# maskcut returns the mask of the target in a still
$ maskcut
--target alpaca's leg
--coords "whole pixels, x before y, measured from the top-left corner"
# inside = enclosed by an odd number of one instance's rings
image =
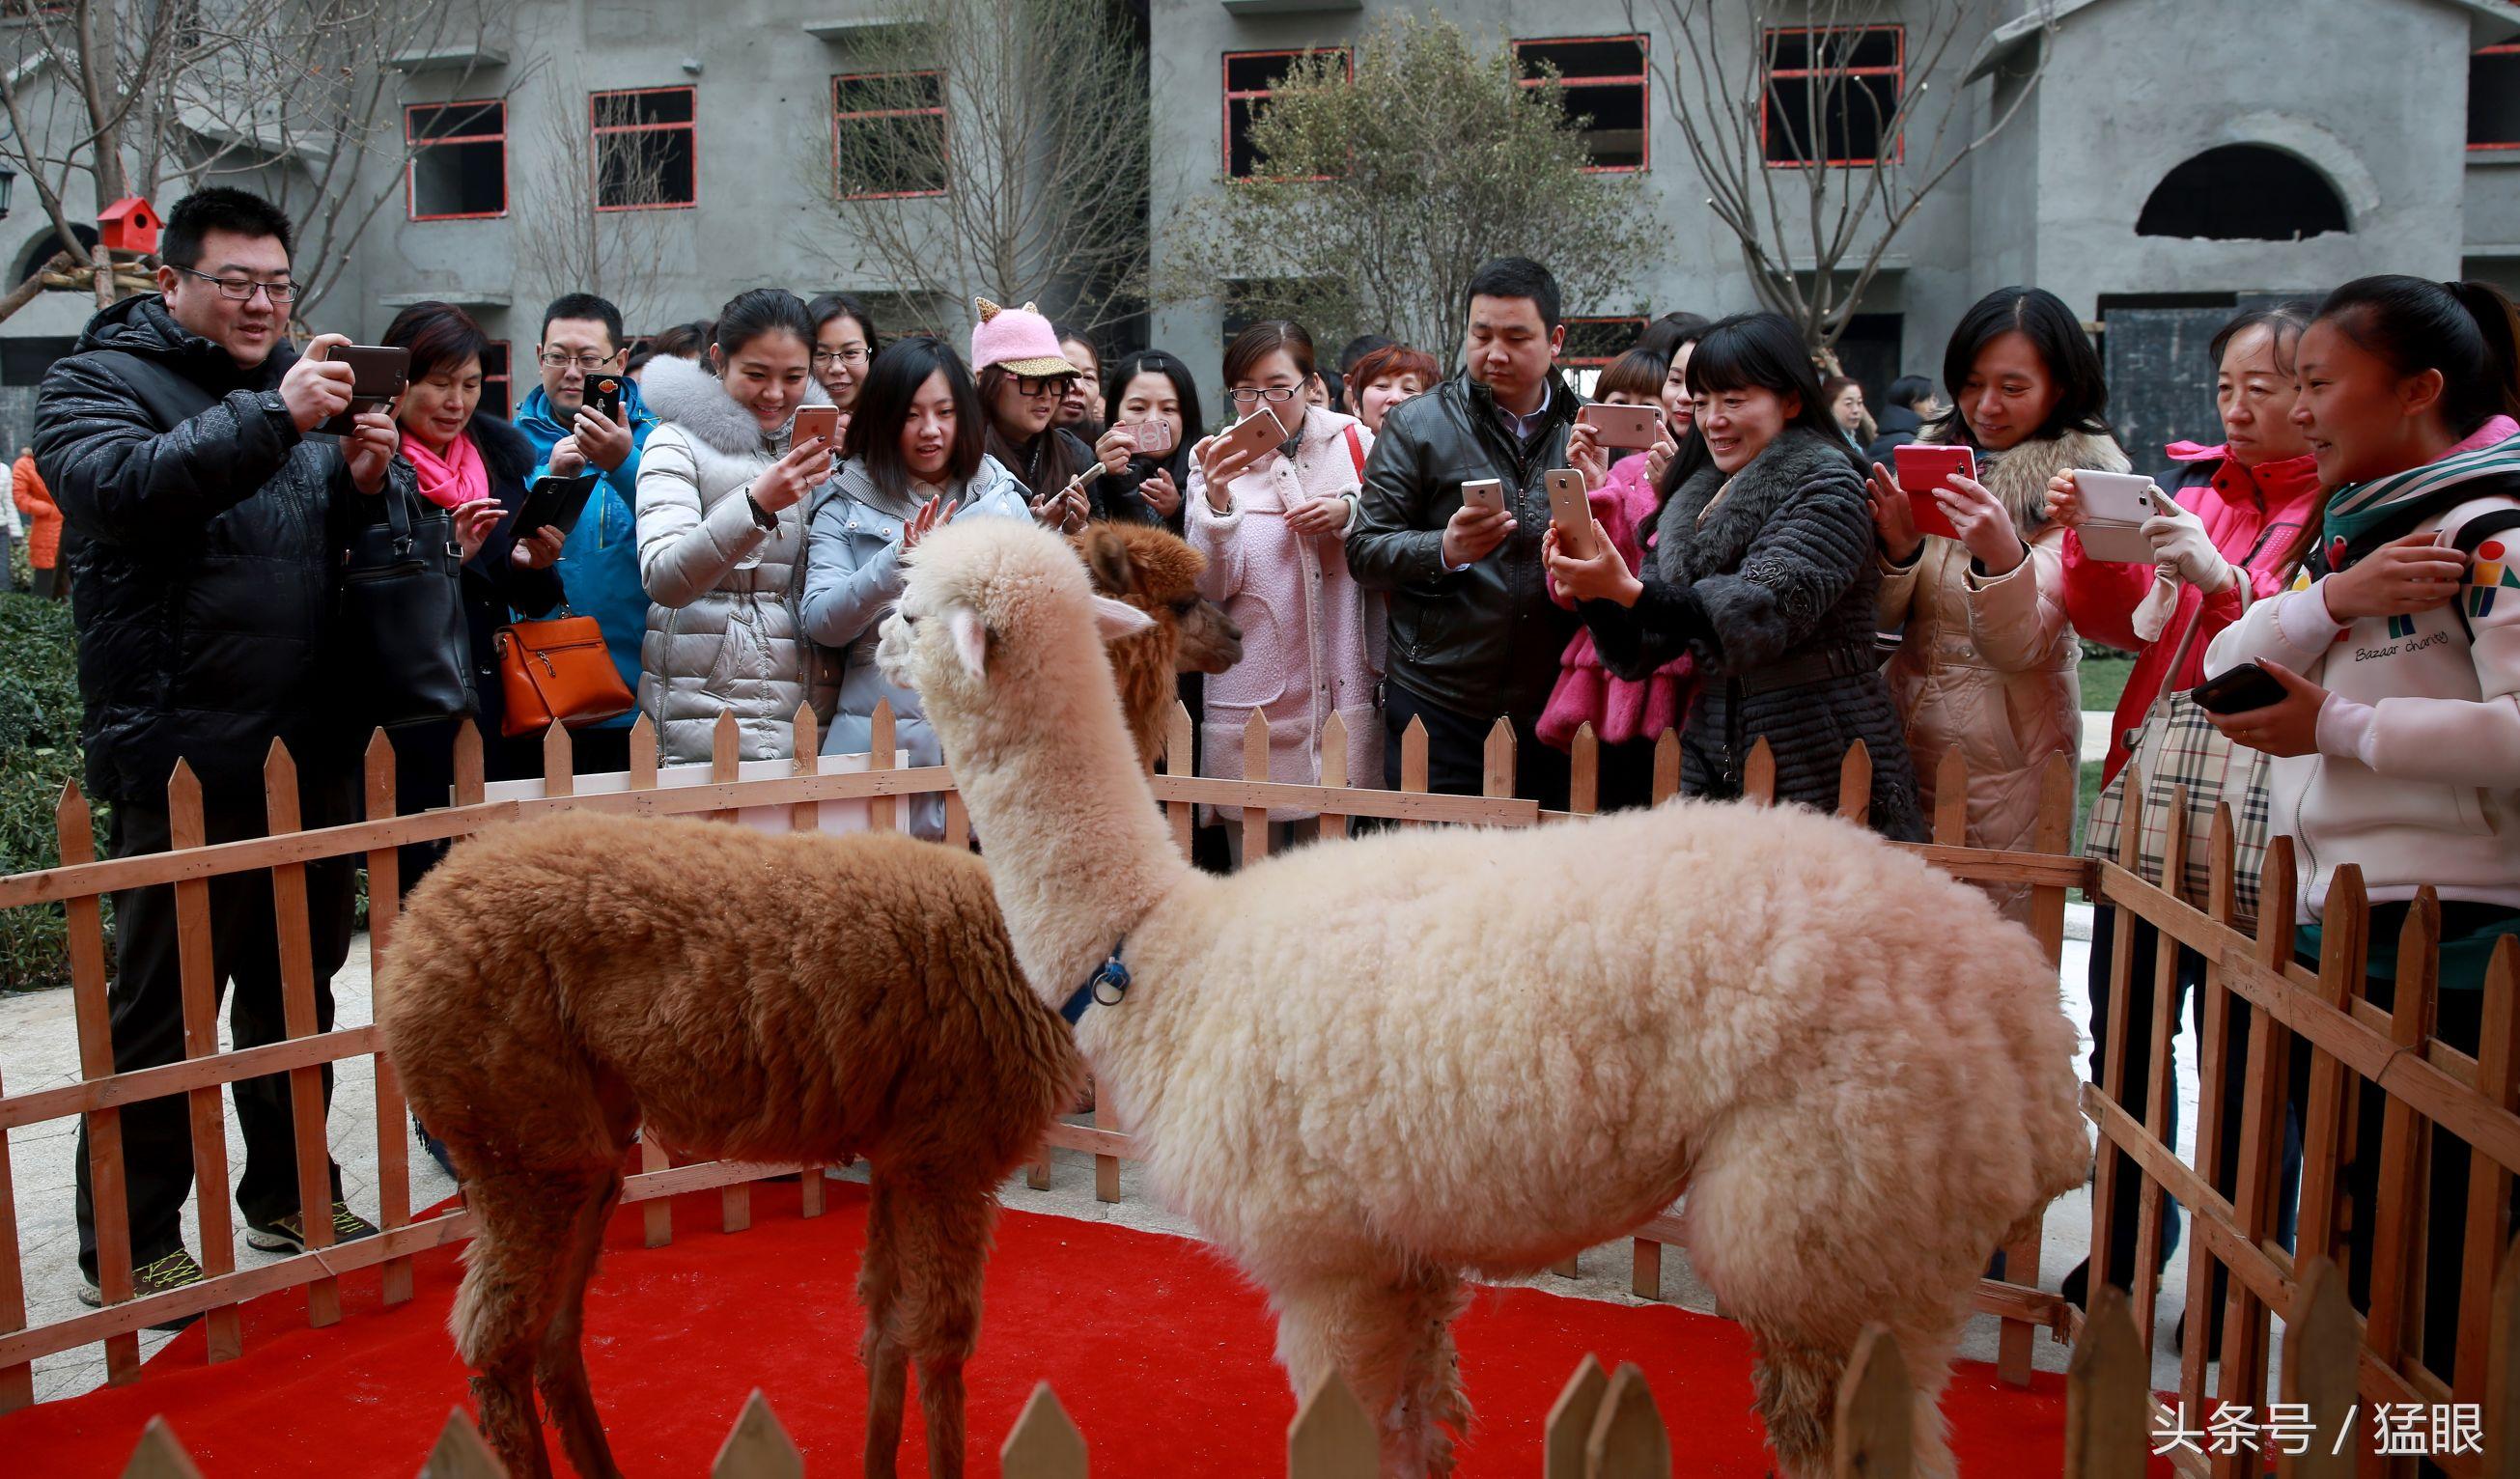
[[[1451,1335],[1451,1323],[1465,1305],[1460,1278],[1449,1271],[1418,1269],[1377,1279],[1328,1280],[1271,1290],[1280,1319],[1279,1353],[1299,1402],[1329,1372],[1337,1372],[1383,1429],[1383,1473],[1410,1478],[1452,1471],[1454,1437],[1466,1431],[1469,1416]]]
[[[581,1479],[616,1479],[620,1472],[610,1454],[600,1415],[591,1395],[582,1345],[585,1290],[599,1257],[607,1225],[621,1196],[621,1178],[616,1170],[583,1202],[562,1277],[560,1311],[546,1334],[536,1367],[536,1382],[567,1457]]]
[[[901,1292],[899,1338],[918,1363],[920,1393],[927,1440],[931,1479],[960,1479],[964,1467],[966,1435],[964,1368],[977,1342],[985,1270],[996,1207],[993,1188],[941,1176],[911,1183],[893,1207]]]
[[[593,1189],[579,1174],[506,1173],[474,1177],[464,1189],[479,1230],[466,1257],[468,1267],[449,1319],[458,1355],[478,1372],[471,1383],[480,1411],[480,1429],[512,1475],[546,1477],[551,1471],[533,1401],[533,1375],[545,1329],[559,1309],[576,1216]]]
[[[906,1398],[908,1353],[899,1335],[899,1234],[895,1210],[899,1198],[890,1174],[876,1167],[870,1179],[870,1200],[865,1250],[857,1287],[865,1322],[860,1353],[869,1374],[869,1402],[864,1466],[868,1479],[891,1479],[896,1472]]]

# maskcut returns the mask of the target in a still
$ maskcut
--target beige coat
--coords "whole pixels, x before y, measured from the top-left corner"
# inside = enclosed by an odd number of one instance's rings
[[[2025,442],[1982,468],[1982,480],[2009,509],[2029,547],[2029,557],[2003,577],[1989,579],[1973,574],[1971,556],[1957,541],[1928,535],[1914,563],[1901,568],[1884,560],[1878,617],[1884,631],[1905,628],[1902,643],[1887,671],[1892,693],[1903,717],[1924,806],[1932,813],[1939,768],[1948,752],[1958,751],[1969,772],[1966,839],[1971,846],[2025,849],[2034,841],[2043,771],[2051,755],[2077,756],[2080,743],[2079,647],[2064,610],[2062,566],[2064,529],[2044,519],[2047,484],[2062,470],[2126,471],[2129,460],[2108,436],[2070,432],[2056,439]]]

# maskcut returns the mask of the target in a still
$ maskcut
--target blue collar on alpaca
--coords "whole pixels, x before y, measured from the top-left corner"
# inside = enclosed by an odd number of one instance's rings
[[[1115,944],[1108,958],[1066,1001],[1058,1010],[1062,1018],[1071,1028],[1078,1024],[1091,1005],[1118,1005],[1131,984],[1131,976],[1121,958],[1126,941],[1124,934]]]

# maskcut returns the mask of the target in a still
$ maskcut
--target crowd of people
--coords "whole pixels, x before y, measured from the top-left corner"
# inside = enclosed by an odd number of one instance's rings
[[[2473,1051],[2484,957],[2520,923],[2520,386],[2512,304],[2484,285],[2368,277],[2312,302],[2240,314],[2213,341],[2223,441],[2121,448],[2092,341],[2064,302],[2036,287],[1992,291],[1961,317],[1932,382],[1903,376],[1874,409],[1777,314],[1664,315],[1582,393],[1560,365],[1566,324],[1552,273],[1523,257],[1491,261],[1467,284],[1460,346],[1359,337],[1327,363],[1300,323],[1252,323],[1225,350],[1223,414],[1208,415],[1188,363],[1159,348],[1116,358],[1034,309],[979,300],[968,342],[884,333],[863,300],[760,288],[633,348],[615,306],[588,292],[554,299],[539,326],[537,384],[509,423],[479,409],[487,337],[460,306],[414,304],[382,336],[408,354],[407,389],[390,405],[360,401],[335,334],[292,347],[289,220],[259,198],[216,188],[168,213],[156,293],[105,309],[44,381],[34,444],[13,477],[45,571],[66,569],[78,633],[87,773],[118,858],[171,845],[165,781],[179,759],[201,779],[209,842],[262,830],[262,761],[274,738],[296,753],[308,826],[350,819],[364,724],[332,678],[380,659],[344,649],[331,618],[344,532],[415,513],[446,528],[474,703],[395,731],[403,809],[445,804],[464,718],[480,726],[493,778],[539,774],[534,737],[502,742],[494,634],[563,609],[593,621],[636,707],[574,728],[579,771],[627,769],[630,725],[644,714],[665,764],[707,762],[718,721],[734,716],[743,759],[786,756],[799,706],[814,707],[830,753],[862,752],[883,701],[913,764],[942,759],[917,697],[880,675],[872,637],[921,541],[948,519],[1017,518],[1064,532],[1102,518],[1165,525],[1205,555],[1204,590],[1245,634],[1235,669],[1183,687],[1199,715],[1200,773],[1238,777],[1248,722],[1266,724],[1272,780],[1317,784],[1333,716],[1344,722],[1348,784],[1396,784],[1407,731],[1422,726],[1432,789],[1478,793],[1496,722],[1515,732],[1516,793],[1564,809],[1577,732],[1600,740],[1599,806],[1648,805],[1656,739],[1676,729],[1684,795],[1738,797],[1753,744],[1768,741],[1779,800],[1834,810],[1849,745],[1871,754],[1868,827],[1896,839],[1923,838],[1947,755],[1965,762],[1968,845],[2032,846],[2050,761],[2079,752],[2084,640],[2137,652],[2105,765],[2113,779],[2169,698],[2249,662],[2275,688],[2196,729],[2267,758],[2247,806],[2301,842],[2301,951],[2316,955],[2327,880],[2353,861],[2376,903],[2374,977],[2392,979],[2393,917],[2427,883],[2443,901],[2442,1036]],[[154,1098],[122,1112],[131,1244],[144,1293],[200,1277],[178,1234],[191,1167],[183,1105]],[[175,915],[162,887],[116,896],[115,1069],[182,1055]],[[266,879],[215,879],[212,950],[242,1049],[280,1036],[278,955]],[[303,1246],[284,1080],[238,1085],[247,1159],[237,1194],[254,1246]],[[2158,464],[2131,556],[2093,553],[2095,481]],[[348,949],[352,874],[338,861],[308,869],[319,983]],[[568,524],[518,527],[529,493],[555,478],[593,484]],[[1589,404],[1649,408],[1650,445],[1611,444]],[[2092,952],[2093,1033],[2103,1030],[2114,932],[2105,908]],[[1591,524],[1552,515],[1551,473],[1580,477]],[[1929,478],[1900,472],[1911,446],[1966,456]],[[81,1269],[95,1279],[93,1207],[80,1155]],[[2137,979],[2150,992],[2158,936],[2136,928]],[[1292,807],[1267,819],[1284,842],[1316,825]],[[941,835],[941,807],[919,805],[911,829]],[[373,1231],[336,1197],[338,1236]]]

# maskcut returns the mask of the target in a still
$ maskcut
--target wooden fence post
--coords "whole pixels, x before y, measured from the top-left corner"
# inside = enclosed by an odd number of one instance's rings
[[[460,1406],[452,1410],[420,1472],[419,1479],[506,1479],[506,1471]]]
[[[1323,727],[1320,784],[1326,789],[1336,791],[1348,788],[1348,734],[1345,719],[1334,712]],[[1322,840],[1343,839],[1349,835],[1349,818],[1344,812],[1325,811],[1319,818],[1319,835]]]
[[[2242,1091],[2244,1101],[2236,1176],[2235,1219],[2241,1236],[2259,1246],[2273,1236],[2277,1214],[2279,1159],[2289,1086],[2292,1032],[2272,1012],[2252,1009]],[[2225,1402],[2254,1409],[2261,1407],[2271,1321],[2268,1306],[2236,1272],[2230,1277],[2221,1362],[2221,1397]],[[2290,836],[2272,837],[2263,860],[2255,962],[2279,973],[2291,961],[2297,878]],[[2216,1457],[2212,1469],[2221,1479],[2239,1479],[2255,1460],[2236,1454]]]
[[[1586,1448],[1609,1381],[1596,1355],[1586,1354],[1551,1408],[1545,1426],[1543,1479],[1586,1479]]]
[[[2133,944],[2138,919],[2131,908],[2113,910],[2111,959],[2106,1008],[2106,1041],[2092,1065],[2092,1081],[2114,1104],[2127,1104],[2133,1060],[2127,1045],[2132,1024]],[[2088,1257],[2088,1287],[2093,1289],[2126,1281],[2114,1265],[2118,1212],[2115,1188],[2121,1175],[2139,1174],[2112,1139],[2103,1134],[2097,1145],[2093,1176],[2092,1239]],[[1958,752],[1947,752],[1943,775],[1938,781],[1935,825],[1936,843],[1958,844],[1965,823],[1964,780],[1958,806],[1949,805],[1951,778]],[[2122,829],[2116,864],[2134,873],[2139,862],[2141,828],[2132,825]],[[2139,767],[2131,758],[2125,770],[2125,794],[2138,798],[2145,794]]]
[[[2293,1307],[2288,1313],[2280,1375],[2282,1400],[2307,1409],[2312,1430],[2304,1454],[2278,1454],[2276,1470],[2281,1479],[2346,1479],[2358,1471],[2353,1427],[2358,1412],[2357,1382],[2362,1347],[2358,1322],[2341,1272],[2323,1256],[2312,1252],[2299,1267]]]
[[[2157,933],[2151,971],[2144,1075],[2145,1106],[2140,1121],[2149,1140],[2173,1147],[2177,1137],[2170,1131],[2171,1098],[2176,1091],[2173,1061],[2179,1004],[2177,984],[2180,953],[2174,940]],[[2135,1266],[2130,1272],[2138,1338],[2148,1358],[2152,1348],[2166,1210],[2166,1192],[2161,1183],[2131,1160],[2121,1162],[2121,1171],[2136,1177],[2138,1209]],[[2165,886],[2176,892],[2185,875],[2188,790],[2183,784],[2173,785],[2172,824],[2167,832],[2163,874]],[[2137,1066],[2129,1060],[2121,1072],[2132,1074]]]
[[[564,725],[556,720],[547,729],[542,738],[541,747],[544,770],[544,792],[546,796],[565,797],[574,794],[574,754],[572,738]]]
[[[896,768],[897,737],[896,716],[888,698],[880,698],[870,718],[869,771],[888,771]],[[896,829],[897,814],[895,798],[888,796],[870,797],[870,827],[872,830],[886,831]]]
[[[2485,1453],[2482,1473],[2490,1479],[2520,1479],[2520,1244],[2508,1250],[2488,1300],[2466,1300],[2467,1305],[2485,1307],[2483,1322],[2490,1332],[2485,1370],[2478,1383]],[[2498,958],[2497,969],[2505,964]]]
[[[1569,813],[1582,817],[1597,814],[1599,808],[1599,740],[1590,720],[1581,723],[1572,740],[1569,758]]]
[[[331,1247],[337,1241],[333,1221],[332,1176],[323,1065],[312,1065],[288,1072],[287,1087],[296,1167],[300,1238],[308,1252]],[[313,1037],[320,1031],[314,987],[306,864],[290,862],[271,869],[271,884],[286,1038]],[[268,833],[277,836],[300,830],[299,774],[285,744],[275,737],[269,748],[264,769]],[[309,1323],[320,1328],[337,1322],[341,1316],[338,1279],[329,1277],[312,1279],[306,1287]]]
[[[1287,1479],[1377,1479],[1381,1465],[1375,1423],[1341,1377],[1334,1371],[1326,1375],[1305,1400],[1287,1429]]]
[[[1632,1364],[1622,1364],[1606,1384],[1586,1447],[1586,1479],[1672,1479],[1673,1456],[1668,1433],[1641,1369]]]
[[[187,1092],[202,1250],[199,1261],[205,1277],[215,1277],[236,1272],[233,1189],[228,1175],[222,1085],[212,1083]],[[178,953],[186,1058],[216,1055],[218,1009],[211,946],[208,879],[195,878],[174,883]],[[204,846],[206,829],[200,784],[188,762],[179,760],[168,784],[169,851]],[[208,1361],[235,1359],[242,1351],[239,1313],[233,1304],[205,1311],[203,1322]]]
[[[2234,1003],[2222,960],[2209,955],[2200,986],[2202,1030],[2196,1050],[2200,1090],[2194,1156],[2197,1173],[2207,1186],[2223,1192],[2230,1178],[2224,1161],[2225,1106],[2228,1069],[2226,1061]],[[2179,1393],[2182,1404],[2203,1409],[2207,1361],[2212,1357],[2209,1322],[2222,1301],[2215,1285],[2225,1277],[2207,1238],[2191,1237]],[[2209,835],[2209,915],[2221,925],[2233,926],[2236,919],[2236,830],[2229,803],[2220,803]]]
[[[412,1137],[406,1122],[406,1104],[390,1055],[379,1051],[373,1057],[374,1073],[379,1226],[386,1232],[410,1225],[411,1201],[408,1154]],[[372,1021],[383,1019],[388,984],[379,966],[389,948],[399,918],[399,849],[383,846],[365,854],[368,881]],[[385,730],[373,730],[364,759],[363,814],[368,821],[385,821],[397,813],[396,757]],[[408,1256],[388,1260],[381,1270],[382,1303],[391,1306],[410,1300],[414,1291],[414,1268]]]
[[[2490,1312],[2501,1304],[2473,1297],[2475,1292],[2499,1287],[2495,1261],[2506,1254],[2510,1229],[2511,1175],[2481,1148],[2471,1148],[2462,1287],[2469,1295],[2462,1301],[2453,1384],[2456,1401],[2484,1402],[2491,1343],[2501,1334]],[[2486,972],[2477,1074],[2477,1093],[2492,1108],[2507,1112],[2520,1107],[2520,941],[2507,937],[2498,942]],[[2520,1434],[2515,1434],[2515,1472],[2520,1472]],[[2511,1260],[2503,1258],[2502,1273],[2509,1273]]]
[[[1176,699],[1168,719],[1162,768],[1166,775],[1179,778],[1192,778],[1195,774],[1194,757],[1195,736],[1187,705]],[[1164,803],[1176,844],[1185,860],[1192,856],[1195,825],[1196,804],[1185,800]]]
[[[1048,1383],[1038,1382],[999,1453],[1003,1479],[1088,1479],[1088,1455],[1086,1443]]]
[[[1934,811],[1931,824],[1933,841],[1939,845],[1966,846],[1966,817],[1968,793],[1968,776],[1965,763],[1958,748],[1945,750],[1936,769]]]
[[[1403,792],[1423,793],[1429,789],[1428,738],[1421,717],[1413,716],[1403,733],[1401,750],[1402,770],[1397,788]],[[1403,826],[1424,826],[1423,822],[1405,822]]]
[[[152,1415],[121,1473],[121,1479],[201,1479],[200,1471],[162,1415]]]
[[[1744,798],[1754,805],[1769,805],[1775,802],[1776,765],[1773,750],[1765,737],[1761,736],[1753,743],[1742,767],[1742,784]]]
[[[764,1394],[757,1386],[749,1395],[736,1422],[712,1461],[710,1479],[803,1479],[804,1467],[799,1451],[771,1409]],[[808,1168],[806,1175],[820,1175],[816,1168]]]
[[[2349,1119],[2350,1097],[2346,1065],[2314,1043],[2311,1049],[2310,1085],[2302,1128],[2302,1174],[2295,1260],[2297,1269],[2313,1258],[2335,1256],[2344,1167],[2351,1154]],[[2318,973],[2318,999],[2333,1011],[2346,1012],[2361,988],[2365,964],[2368,908],[2358,864],[2344,863],[2335,868],[2320,915],[2323,924]]]
[[[2422,1326],[2422,1289],[2430,1280],[2455,1277],[2453,1270],[2425,1268],[2421,1250],[2427,1164],[2425,1123],[2406,1099],[2389,1094],[2384,1099],[2368,1315],[2362,1340],[2383,1364],[2394,1366],[2403,1355],[2420,1355]],[[2391,1017],[2391,1043],[2400,1051],[2417,1054],[2433,1033],[2438,971],[2439,904],[2434,889],[2426,884],[2411,903],[2400,935]]]
[[[1241,761],[1242,780],[1266,783],[1272,779],[1270,732],[1265,716],[1256,708],[1248,715],[1242,736]],[[1240,834],[1240,866],[1246,867],[1268,857],[1270,845],[1267,808],[1244,806],[1238,809]]]
[[[2147,1471],[2152,1408],[2146,1357],[2125,1293],[2112,1285],[2095,1284],[2090,1312],[2068,1367],[2064,1479],[2141,1479]]]
[[[653,790],[658,784],[657,738],[648,716],[643,712],[635,719],[630,732],[628,787],[633,790]],[[643,1204],[644,1245],[652,1248],[668,1245],[672,1239],[671,1198],[657,1197]],[[643,1128],[640,1136],[642,1172],[655,1172],[670,1168],[672,1158],[653,1135]]]
[[[1875,1322],[1865,1329],[1841,1377],[1836,1397],[1832,1426],[1832,1479],[1905,1479],[1912,1472],[1914,1450],[1914,1393],[1901,1351],[1885,1326]]]
[[[2040,803],[2032,845],[2038,853],[2059,857],[2070,853],[2078,792],[2078,769],[2065,755],[2051,755],[2042,777]],[[2030,926],[2052,970],[2061,964],[2067,892],[2063,885],[2036,885],[2030,891]],[[2001,1322],[1997,1365],[2000,1379],[2018,1389],[2031,1384],[2036,1327],[2026,1321],[2007,1318]],[[2044,1222],[2004,1251],[2006,1282],[2028,1288],[2039,1287],[2044,1238]],[[2169,1051],[2164,1038],[2165,1062]]]
[[[721,710],[711,730],[710,781],[720,784],[738,782],[741,772],[741,726],[732,710]],[[721,1228],[726,1233],[748,1230],[751,1215],[748,1182],[739,1182],[721,1188]],[[736,820],[733,810],[716,813],[712,820],[733,824]]]
[[[1872,785],[1873,768],[1867,743],[1859,739],[1848,749],[1841,763],[1837,815],[1860,827],[1868,826],[1869,804]]]
[[[101,1296],[108,1305],[132,1298],[134,1286],[119,1109],[108,1106],[88,1113],[90,1178]],[[114,1073],[101,901],[93,895],[67,902],[66,919],[81,1078],[93,1081]],[[75,784],[67,785],[55,812],[61,861],[66,865],[95,861],[93,813]],[[16,1328],[23,1327],[23,1304],[15,1238],[16,1220],[7,1150],[0,1145],[0,1214],[7,1217],[12,1235],[8,1245],[10,1289],[0,1292],[0,1317]],[[137,1379],[140,1363],[136,1331],[108,1337],[106,1351],[109,1383],[119,1385]],[[12,1367],[0,1389],[0,1412],[31,1403],[30,1367]]]

